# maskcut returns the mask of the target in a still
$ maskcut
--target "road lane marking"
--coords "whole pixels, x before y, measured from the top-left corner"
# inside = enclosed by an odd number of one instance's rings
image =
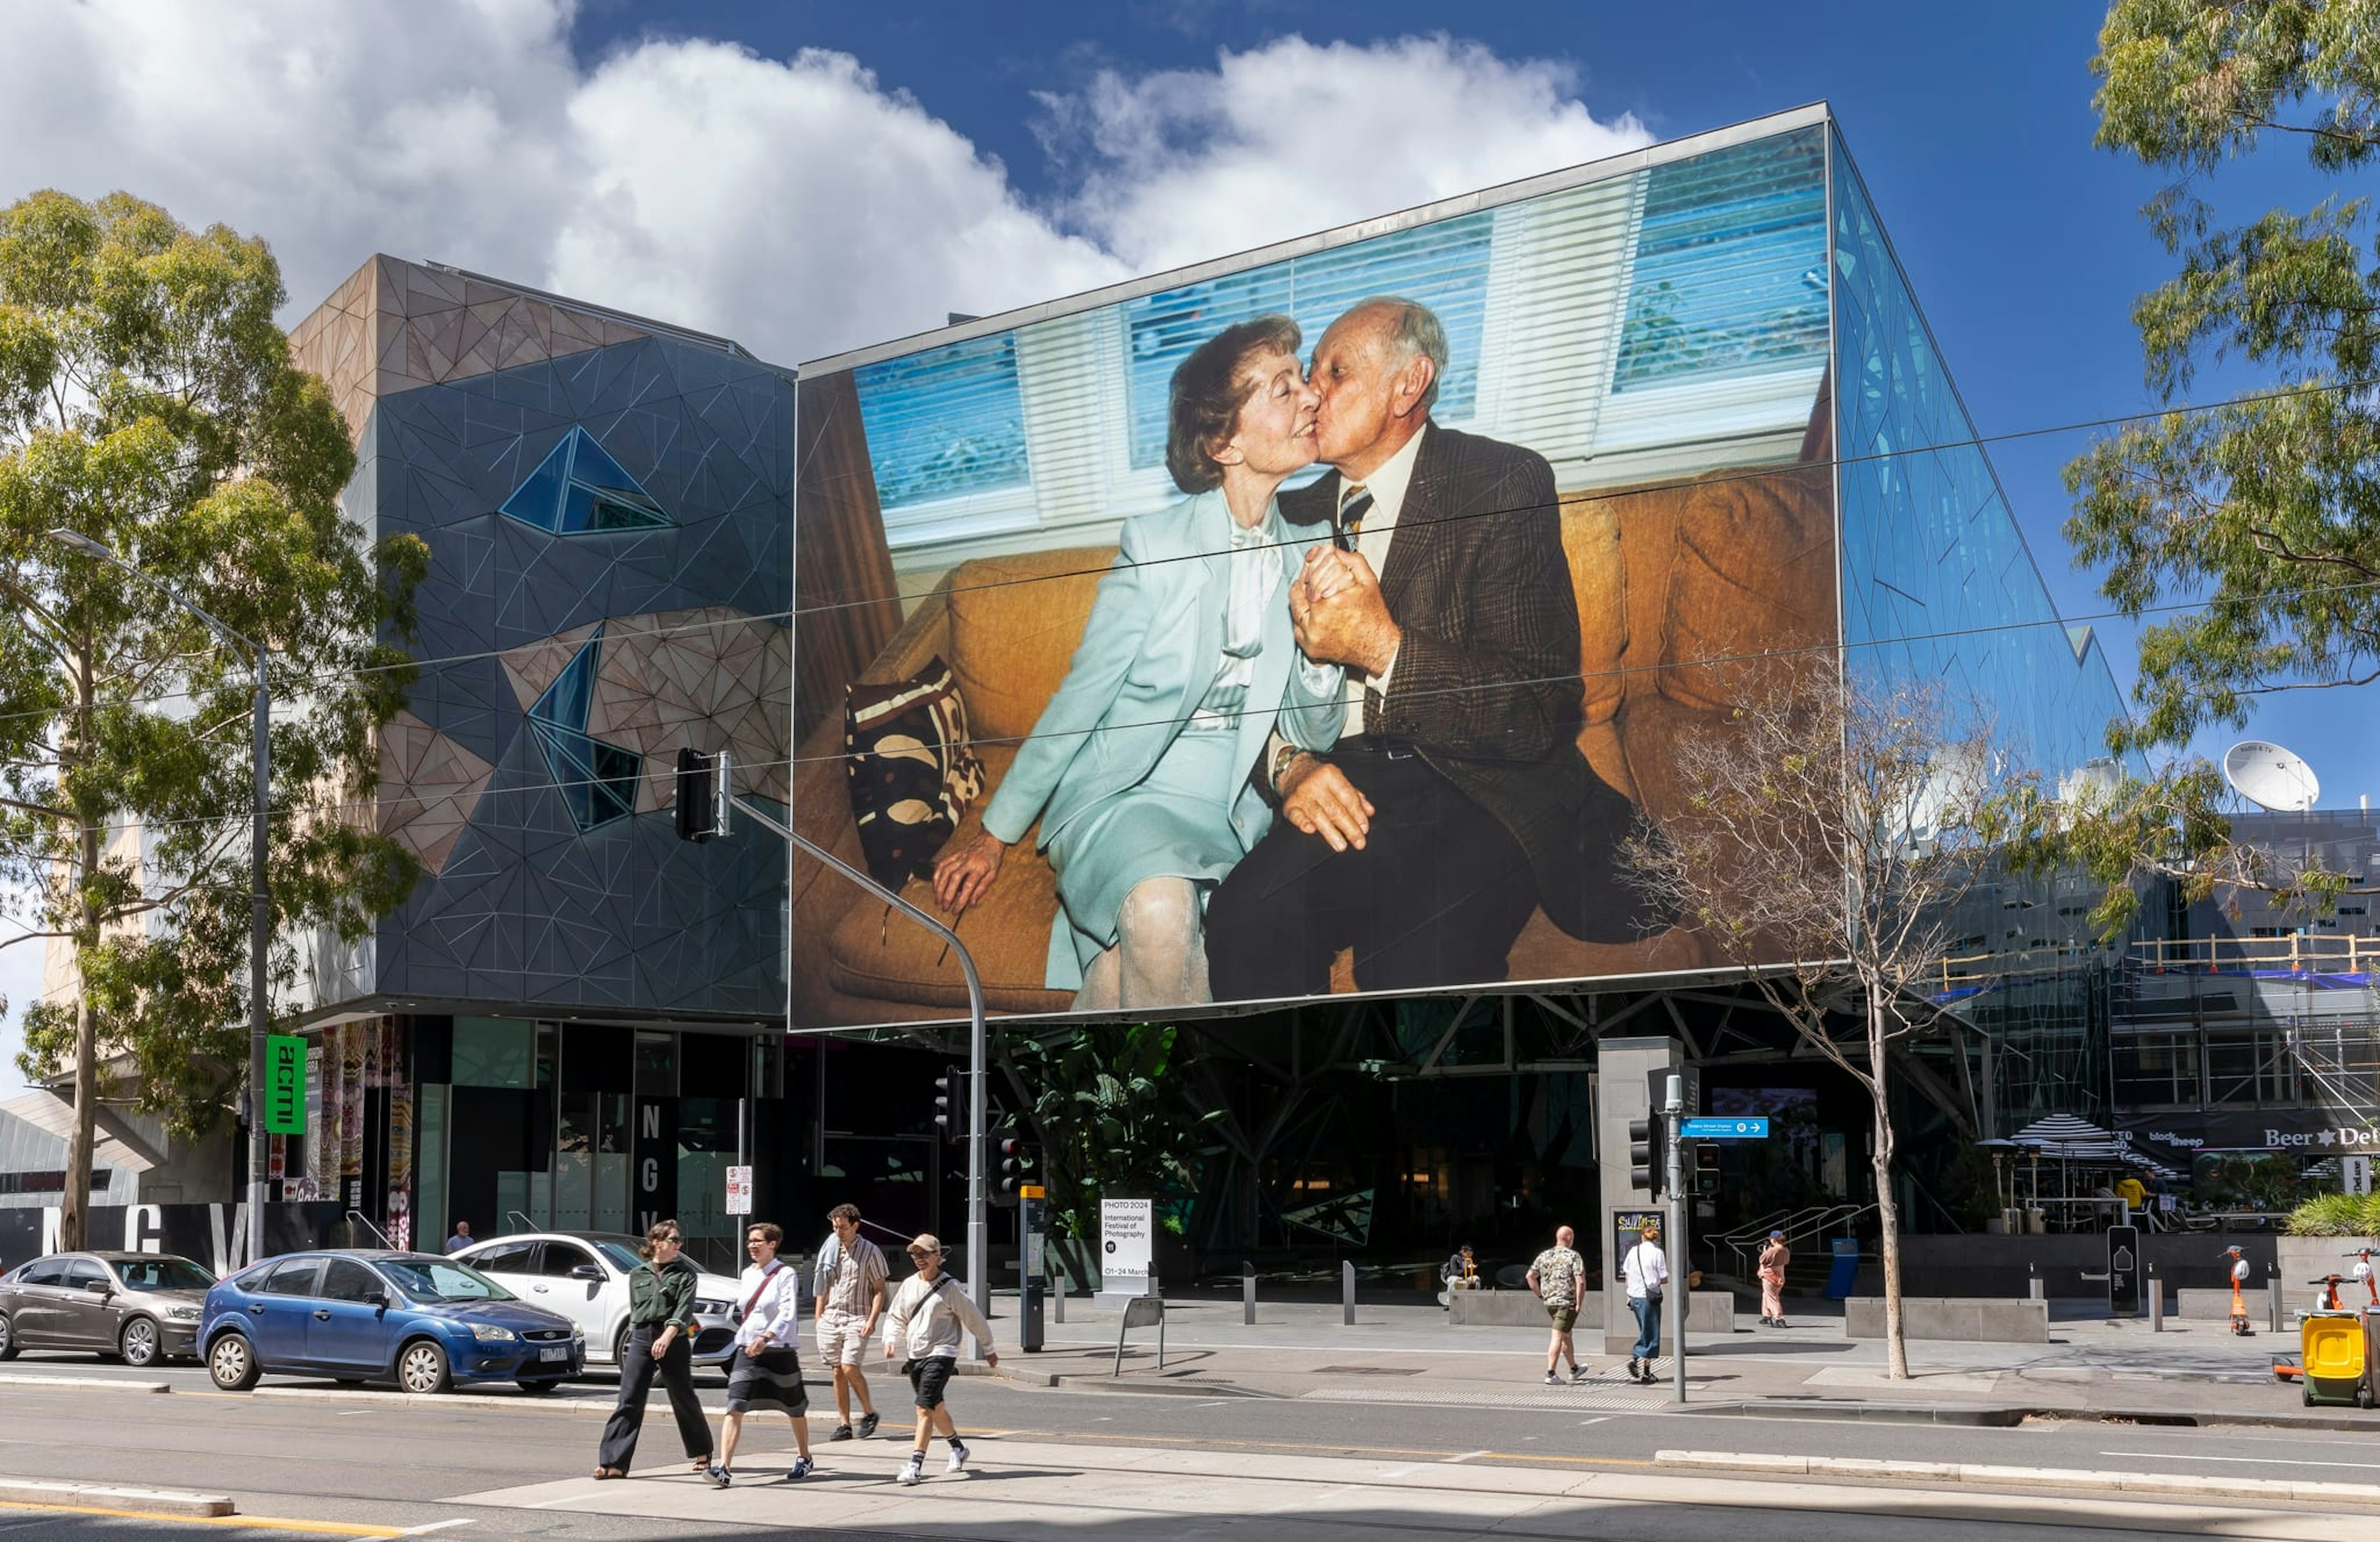
[[[1488,1451],[1481,1450],[1441,1458],[1441,1464],[1453,1464],[1466,1463],[1477,1457],[1492,1454]]]
[[[2380,1463],[2297,1460],[2272,1458],[2232,1457],[2190,1454],[2179,1454],[2106,1451],[2097,1453],[2104,1456],[2188,1462],[2216,1462],[2262,1465],[2284,1465],[2368,1470],[2380,1470]]]
[[[399,1535],[409,1536],[419,1536],[453,1527],[476,1524],[476,1517],[464,1517],[446,1520],[408,1528]]]
[[[173,1523],[202,1526],[263,1529],[342,1536],[392,1538],[406,1535],[401,1529],[360,1524],[314,1521],[240,1514],[214,1517],[188,1516],[140,1511],[0,1500],[0,1510],[64,1513]]]

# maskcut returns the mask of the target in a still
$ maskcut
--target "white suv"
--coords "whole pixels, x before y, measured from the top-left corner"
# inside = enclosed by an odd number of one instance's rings
[[[509,1234],[474,1243],[453,1256],[497,1281],[523,1301],[562,1314],[584,1330],[588,1364],[616,1364],[627,1333],[630,1272],[638,1265],[639,1238],[607,1232],[545,1232]],[[697,1365],[723,1366],[732,1357],[737,1288],[735,1280],[702,1270],[697,1287],[696,1329],[691,1348]]]

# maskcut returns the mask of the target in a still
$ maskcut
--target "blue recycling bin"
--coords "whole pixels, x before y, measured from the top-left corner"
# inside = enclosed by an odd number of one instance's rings
[[[1859,1245],[1856,1238],[1837,1238],[1831,1240],[1832,1262],[1825,1292],[1827,1299],[1842,1301],[1851,1295],[1854,1287],[1860,1257]]]

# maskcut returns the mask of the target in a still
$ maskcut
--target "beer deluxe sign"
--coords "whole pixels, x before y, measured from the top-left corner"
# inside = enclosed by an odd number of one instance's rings
[[[2246,1111],[2164,1117],[2143,1121],[2119,1133],[2119,1138],[2155,1158],[2185,1158],[2201,1152],[2292,1151],[2312,1155],[2380,1154],[2380,1127],[2347,1111],[2306,1109]]]

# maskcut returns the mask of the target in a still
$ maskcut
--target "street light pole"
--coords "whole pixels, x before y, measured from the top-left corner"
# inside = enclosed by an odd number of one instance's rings
[[[270,770],[269,725],[271,704],[268,655],[264,647],[228,626],[168,585],[119,556],[100,541],[60,527],[48,532],[53,540],[111,565],[145,584],[199,620],[219,637],[247,651],[252,663],[251,933],[249,1089],[249,1150],[247,1192],[247,1260],[253,1264],[264,1257],[262,1237],[270,1145],[264,1119],[263,1095],[270,1022],[268,976],[271,921],[268,862]]]

